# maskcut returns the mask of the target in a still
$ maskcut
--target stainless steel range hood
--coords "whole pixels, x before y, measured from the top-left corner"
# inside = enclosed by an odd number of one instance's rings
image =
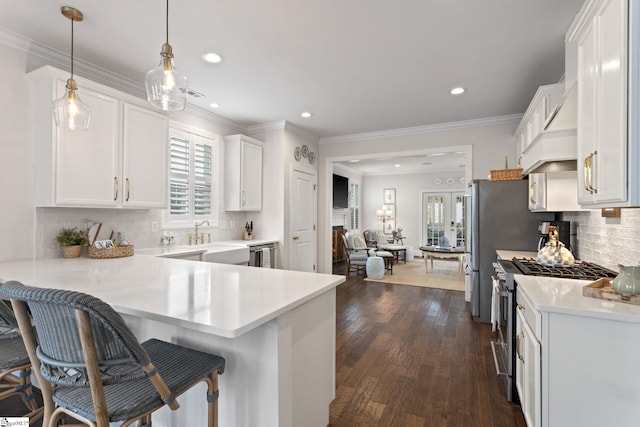
[[[565,94],[563,104],[557,111],[551,114],[544,128],[522,153],[523,174],[552,172],[577,170],[577,100],[576,87],[574,86]]]

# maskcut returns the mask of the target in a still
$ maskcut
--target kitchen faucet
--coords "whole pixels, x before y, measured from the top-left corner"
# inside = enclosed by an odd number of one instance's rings
[[[199,238],[203,244],[204,242],[204,234],[200,235],[199,235],[198,231],[199,227],[205,225],[210,226],[210,225],[209,221],[205,219],[201,223],[195,222],[195,240],[196,246],[198,243]],[[191,244],[191,237],[189,234],[189,244]]]

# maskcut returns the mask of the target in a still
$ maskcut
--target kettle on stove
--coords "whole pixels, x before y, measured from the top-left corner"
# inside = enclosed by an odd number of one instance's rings
[[[552,267],[572,267],[575,263],[575,259],[572,253],[567,249],[563,243],[558,240],[558,232],[554,229],[549,234],[549,242],[537,252],[536,262],[539,264]]]

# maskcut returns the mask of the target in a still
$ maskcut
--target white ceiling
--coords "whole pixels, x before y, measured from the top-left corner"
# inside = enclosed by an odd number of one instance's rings
[[[282,0],[260,1],[238,0],[170,0],[169,40],[174,49],[176,67],[188,76],[190,87],[206,96],[189,102],[211,110],[208,104],[215,101],[222,106],[214,112],[243,126],[286,120],[314,137],[322,138],[524,113],[538,85],[558,82],[563,76],[563,34],[584,0]],[[159,52],[165,37],[165,2],[161,0],[1,0],[0,5],[0,27],[67,54],[70,47],[70,22],[60,14],[60,6],[71,5],[83,11],[86,20],[75,25],[75,57],[139,83],[142,89],[145,72],[159,63]],[[217,65],[203,63],[200,56],[207,51],[216,51],[226,59]],[[459,97],[450,96],[449,89],[460,84],[468,91]],[[308,120],[299,116],[306,109],[314,114]]]

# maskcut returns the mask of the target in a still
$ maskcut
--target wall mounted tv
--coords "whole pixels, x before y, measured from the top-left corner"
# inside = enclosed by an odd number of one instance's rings
[[[333,209],[341,209],[348,208],[348,193],[349,189],[348,182],[348,178],[340,175],[333,174]]]

